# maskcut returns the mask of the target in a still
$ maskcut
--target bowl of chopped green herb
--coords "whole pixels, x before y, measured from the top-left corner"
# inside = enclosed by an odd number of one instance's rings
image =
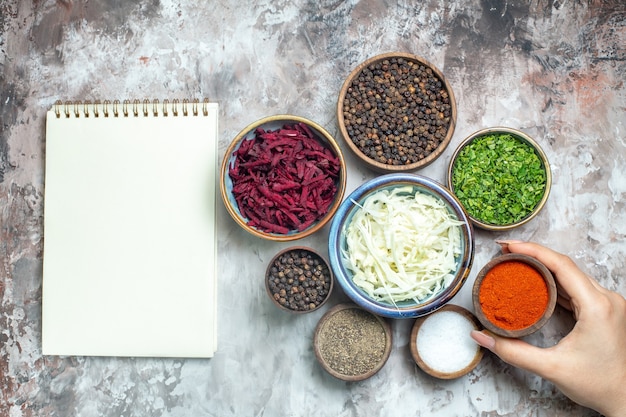
[[[470,135],[457,147],[450,160],[447,176],[448,187],[460,201],[474,225],[484,230],[499,231],[509,230],[525,224],[537,216],[544,206],[549,196],[552,181],[550,166],[547,156],[537,142],[522,131],[505,127],[494,127],[480,130]]]
[[[332,217],[340,205],[345,191],[347,176],[346,165],[341,149],[333,137],[320,125],[306,118],[292,115],[276,115],[262,118],[244,128],[233,140],[227,149],[222,162],[220,176],[220,187],[222,199],[228,212],[238,225],[254,236],[274,241],[290,241],[306,237],[321,229]]]

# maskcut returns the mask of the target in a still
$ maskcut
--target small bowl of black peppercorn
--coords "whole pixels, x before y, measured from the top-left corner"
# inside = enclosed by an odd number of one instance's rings
[[[375,56],[358,65],[349,75],[342,86],[337,103],[337,114],[338,126],[345,141],[354,154],[370,168],[381,173],[407,172],[425,168],[442,154],[450,142],[455,129],[457,112],[454,95],[451,87],[439,69],[421,57],[407,53],[393,52]]]
[[[327,261],[316,251],[310,247],[300,246],[293,246],[282,250],[275,255],[267,266],[265,281],[266,291],[273,303],[282,310],[294,313],[307,313],[317,310],[325,304],[329,298],[333,288],[334,281],[332,272]]]

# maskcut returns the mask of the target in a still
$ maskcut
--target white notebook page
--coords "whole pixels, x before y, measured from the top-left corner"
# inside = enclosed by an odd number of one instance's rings
[[[204,113],[173,116],[171,105],[165,117],[164,112],[114,117],[75,115],[57,117],[54,108],[47,115],[44,224],[44,247],[42,325],[42,352],[46,355],[185,357],[211,357],[216,349],[216,237],[215,222],[218,106],[207,102]]]

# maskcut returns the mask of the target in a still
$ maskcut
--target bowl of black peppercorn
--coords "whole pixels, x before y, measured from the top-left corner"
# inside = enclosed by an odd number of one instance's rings
[[[450,142],[455,129],[457,112],[453,90],[440,70],[422,57],[407,53],[393,52],[375,56],[359,64],[349,75],[341,88],[337,104],[337,114],[338,126],[345,141],[353,153],[368,167],[381,173],[408,172],[418,170],[430,164],[442,154]]]
[[[307,313],[317,310],[327,302],[332,292],[334,281],[333,275],[328,263],[316,250],[305,246],[292,246],[278,252],[267,265],[265,280],[266,291],[273,303],[282,310],[294,313]]]

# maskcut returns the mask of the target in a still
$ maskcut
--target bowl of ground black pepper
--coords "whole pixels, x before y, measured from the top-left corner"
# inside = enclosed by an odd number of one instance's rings
[[[294,313],[308,313],[318,309],[328,301],[333,288],[333,275],[326,260],[316,251],[310,247],[300,246],[293,246],[282,250],[275,255],[267,266],[265,282],[266,291],[273,303],[282,310]]]
[[[484,230],[495,231],[506,231],[526,224],[538,215],[548,200],[552,182],[550,165],[547,156],[538,143],[527,134],[519,130],[506,127],[493,127],[476,131],[463,140],[453,153],[448,167],[447,180],[448,187],[460,201],[474,225]]]
[[[335,306],[325,313],[318,323],[315,331],[313,344],[316,357],[322,368],[335,378],[350,382],[361,381],[371,377],[379,371],[386,363],[390,355],[392,344],[392,332],[390,324],[384,319],[359,307],[352,303],[343,303]]]
[[[444,152],[454,133],[457,113],[455,99],[451,86],[439,69],[421,57],[406,53],[393,52],[375,56],[358,65],[349,75],[341,88],[337,104],[338,125],[345,142],[357,157],[373,170],[385,173],[417,170],[430,164]]]

